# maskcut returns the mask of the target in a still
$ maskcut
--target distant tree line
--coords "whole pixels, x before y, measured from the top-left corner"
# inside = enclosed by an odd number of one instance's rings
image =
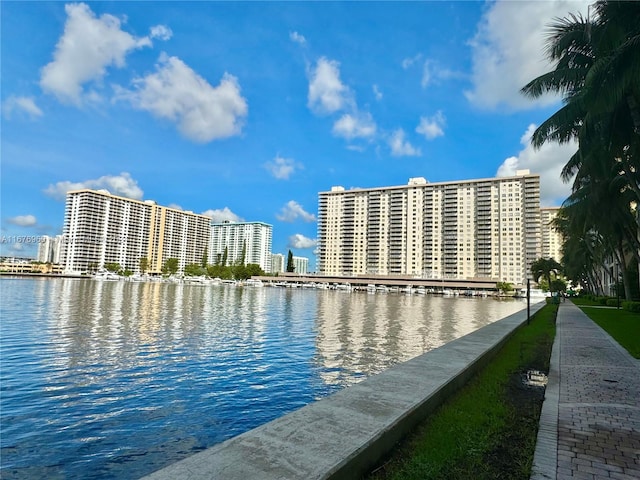
[[[245,280],[253,276],[264,276],[266,274],[258,264],[245,264],[246,252],[246,242],[240,257],[234,262],[228,263],[228,248],[225,246],[224,253],[216,255],[213,264],[208,264],[208,254],[205,250],[201,263],[195,263],[186,265],[183,272],[187,276],[207,276],[213,278]],[[174,275],[178,273],[179,269],[179,259],[175,258],[167,258],[162,266],[161,271],[163,275]],[[133,274],[132,270],[124,269],[117,263],[105,263],[104,268],[108,271],[116,273],[120,275],[129,276]],[[144,257],[139,260],[139,269],[142,274],[146,273],[150,267],[149,259]],[[94,274],[100,266],[94,262],[88,265],[88,270]],[[290,262],[291,268],[289,271],[293,271],[293,263],[291,251],[288,266]]]
[[[183,273],[187,276],[206,276],[214,278],[241,280],[245,280],[253,276],[261,276],[266,274],[258,264],[245,264],[246,254],[246,243],[244,243],[241,255],[235,262],[228,263],[228,249],[226,246],[222,254],[215,255],[213,264],[208,263],[208,254],[205,250],[201,263],[195,263],[186,265]],[[167,274],[171,275],[177,273],[178,269],[178,260],[170,258],[166,260],[162,270],[163,274]]]

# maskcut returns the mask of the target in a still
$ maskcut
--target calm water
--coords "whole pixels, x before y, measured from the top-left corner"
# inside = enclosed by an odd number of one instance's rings
[[[426,297],[293,289],[179,285],[155,283],[100,282],[91,280],[2,278],[0,282],[0,361],[1,409],[0,413],[1,477],[27,479],[133,479],[248,430],[401,362],[438,346],[525,307],[521,302],[486,299]]]

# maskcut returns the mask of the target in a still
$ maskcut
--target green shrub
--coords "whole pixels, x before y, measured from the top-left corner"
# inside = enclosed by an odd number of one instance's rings
[[[618,300],[615,298],[608,298],[606,301],[606,306],[613,307],[617,307],[618,305]]]
[[[626,301],[622,302],[622,308],[625,310],[636,313],[640,313],[640,302],[636,301]]]
[[[594,301],[603,306],[606,306],[609,299],[609,297],[605,296],[599,296],[595,298]]]

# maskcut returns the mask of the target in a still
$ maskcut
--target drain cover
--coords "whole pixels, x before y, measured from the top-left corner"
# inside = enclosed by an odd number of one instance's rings
[[[532,386],[543,387],[547,385],[548,379],[547,375],[543,372],[536,370],[528,370],[524,378],[524,383],[527,385]]]

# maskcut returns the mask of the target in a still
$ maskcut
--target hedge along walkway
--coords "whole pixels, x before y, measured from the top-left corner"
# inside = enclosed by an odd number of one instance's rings
[[[551,361],[549,380],[542,412],[531,480],[567,478],[597,479],[601,478],[640,479],[640,362],[635,359],[575,305],[566,301],[560,305],[557,318],[557,328]]]

